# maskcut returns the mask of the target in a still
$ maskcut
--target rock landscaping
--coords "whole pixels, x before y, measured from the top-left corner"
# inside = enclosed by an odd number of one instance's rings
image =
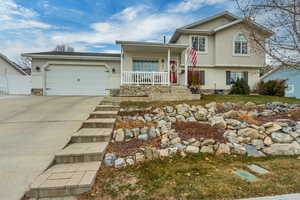
[[[244,154],[255,157],[263,157],[267,155],[300,155],[300,121],[299,117],[300,107],[295,104],[290,104],[275,102],[265,104],[257,105],[251,102],[245,104],[228,102],[222,103],[211,102],[205,105],[194,105],[180,104],[173,106],[166,106],[154,108],[147,108],[143,110],[121,109],[115,128],[112,139],[104,159],[105,165],[118,168],[134,164],[141,161],[170,156],[176,154],[184,156],[188,153],[196,153],[200,152],[216,154]]]

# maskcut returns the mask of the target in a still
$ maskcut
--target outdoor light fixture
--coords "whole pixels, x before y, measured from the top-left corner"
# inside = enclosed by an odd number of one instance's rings
[[[36,71],[40,72],[40,68],[41,67],[37,66],[35,67]]]
[[[162,59],[161,62],[164,63],[164,59]]]
[[[116,72],[115,68],[112,68],[112,73],[116,73]]]

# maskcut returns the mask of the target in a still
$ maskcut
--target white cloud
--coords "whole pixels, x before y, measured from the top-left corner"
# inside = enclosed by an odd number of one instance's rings
[[[53,35],[53,41],[70,43],[76,42],[97,43],[113,43],[117,40],[135,40],[139,41],[152,40],[157,39],[162,37],[162,35],[174,30],[179,27],[189,22],[193,21],[193,17],[188,15],[179,15],[175,13],[161,12],[149,12],[152,10],[145,6],[141,5],[136,7],[130,7],[125,9],[119,13],[113,15],[108,21],[104,21],[92,24],[91,27],[92,31],[88,32],[79,32],[74,33],[66,32],[60,32]]]
[[[34,11],[30,9],[28,9],[17,4],[12,0],[1,0],[0,7],[0,30],[21,29],[38,28],[43,29],[47,29],[51,28],[51,25],[49,25],[37,20],[38,14]]]
[[[185,13],[198,10],[199,9],[202,7],[209,5],[214,5],[222,3],[223,3],[227,0],[184,0],[179,3],[175,4],[171,4],[168,9],[169,12],[178,13]]]

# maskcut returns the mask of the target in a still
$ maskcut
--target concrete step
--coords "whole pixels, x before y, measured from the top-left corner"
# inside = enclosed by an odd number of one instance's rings
[[[90,118],[116,118],[118,114],[118,111],[96,111],[90,114]]]
[[[84,128],[82,129],[81,129],[73,135],[71,139],[72,143],[81,143],[98,142],[109,142],[110,140],[113,129],[111,128]]]
[[[94,119],[89,119],[84,122],[83,123],[82,128],[113,128],[114,126],[114,124],[116,120],[115,118],[103,118],[97,119],[98,118]]]
[[[115,101],[117,102],[109,101],[102,101],[102,103],[101,101],[99,105],[110,105],[119,106],[120,104],[120,102]]]
[[[98,105],[95,109],[95,111],[119,111],[120,107],[116,105]]]
[[[57,153],[56,152],[55,159],[55,163],[59,164],[64,163],[70,163],[87,162],[98,161],[102,161],[105,150],[108,144],[108,142],[97,142],[93,143],[75,143],[71,144]]]
[[[94,183],[96,176],[97,172],[101,165],[101,162],[87,162],[85,163],[63,164],[58,164],[53,166],[37,177],[31,185],[29,190],[26,194],[26,197],[34,198],[38,199],[43,198],[56,198],[70,196],[76,196],[89,191]]]

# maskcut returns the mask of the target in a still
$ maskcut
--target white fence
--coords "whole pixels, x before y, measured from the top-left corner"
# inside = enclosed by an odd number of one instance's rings
[[[147,85],[167,85],[168,83],[168,73],[166,72],[148,72],[130,71],[124,71],[122,75],[123,80],[123,84],[128,84]]]
[[[13,75],[0,75],[0,96],[7,95],[29,95],[31,92],[31,76]]]

